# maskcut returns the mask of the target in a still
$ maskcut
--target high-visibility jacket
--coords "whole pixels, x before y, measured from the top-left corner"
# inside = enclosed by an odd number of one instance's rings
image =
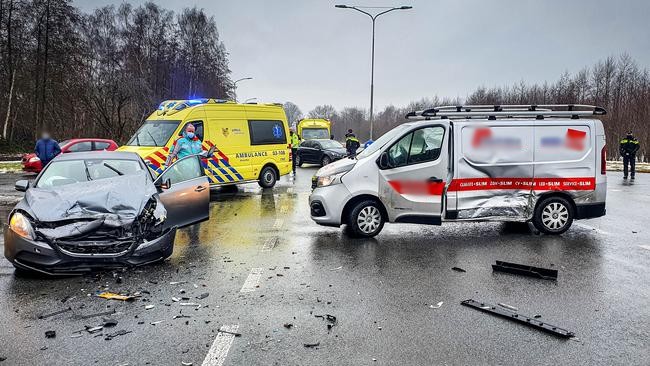
[[[297,148],[300,143],[300,139],[298,135],[294,133],[295,134],[291,135],[291,144],[293,149]]]
[[[630,156],[635,155],[639,148],[640,147],[639,142],[636,138],[632,137],[625,137],[627,138],[623,138],[620,142],[620,154],[623,156]]]
[[[349,152],[354,152],[360,147],[360,143],[359,141],[354,134],[347,134],[346,139],[346,150]]]

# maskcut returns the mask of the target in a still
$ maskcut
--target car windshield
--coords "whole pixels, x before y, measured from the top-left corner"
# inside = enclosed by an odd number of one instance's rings
[[[304,140],[313,139],[329,139],[330,137],[329,132],[327,128],[305,128],[307,129],[302,129],[302,137]]]
[[[323,149],[339,149],[343,148],[343,146],[340,142],[333,140],[321,140],[323,141],[319,141],[319,142]]]
[[[131,175],[143,170],[141,164],[135,160],[113,159],[83,159],[79,160],[71,160],[55,161],[49,164],[42,173],[36,184],[36,188],[51,188],[64,185],[108,178],[123,175]]]
[[[411,125],[406,125],[402,124],[389,131],[380,137],[369,146],[357,155],[357,159],[362,159],[367,157],[371,155],[375,152],[379,150],[396,136],[402,134],[404,130],[406,130]]]
[[[180,121],[146,121],[130,140],[126,145],[133,146],[155,146],[164,147],[172,135],[179,125]]]

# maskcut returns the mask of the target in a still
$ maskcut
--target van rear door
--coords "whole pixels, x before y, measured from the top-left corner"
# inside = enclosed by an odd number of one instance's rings
[[[390,221],[429,224],[440,224],[448,170],[448,155],[449,125],[448,121],[436,121],[436,123],[411,130],[386,149],[379,158],[379,192],[380,198],[387,208]]]

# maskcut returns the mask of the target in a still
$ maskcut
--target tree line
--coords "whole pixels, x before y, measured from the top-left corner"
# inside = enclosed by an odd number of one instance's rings
[[[41,130],[48,129],[56,138],[102,136],[122,142],[138,128],[142,121],[164,99],[187,99],[196,96],[207,96],[226,99],[231,97],[232,87],[226,49],[219,36],[215,20],[198,8],[186,8],[177,14],[150,2],[138,7],[126,3],[98,8],[89,13],[84,13],[72,5],[71,0],[0,0],[0,134],[5,145],[30,146]]]
[[[561,75],[557,81],[538,84],[523,81],[510,85],[491,87],[482,86],[473,91],[463,100],[459,98],[440,98],[436,96],[412,102],[403,107],[387,106],[382,110],[375,114],[374,129],[375,138],[396,126],[406,121],[405,116],[408,112],[443,105],[474,104],[587,104],[600,106],[606,108],[607,115],[599,117],[603,122],[608,140],[608,156],[613,159],[619,159],[618,142],[628,131],[632,131],[639,141],[641,148],[636,158],[643,161],[650,161],[650,130],[647,126],[650,121],[650,74],[647,68],[641,68],[627,53],[617,57],[609,57],[579,71],[573,74],[566,72]],[[330,105],[319,105],[306,114],[311,118],[329,118],[332,122],[332,129],[336,139],[342,140],[347,129],[351,128],[364,141],[369,138],[369,124],[367,110],[359,107],[348,107],[338,110]],[[299,119],[303,113],[298,113]]]

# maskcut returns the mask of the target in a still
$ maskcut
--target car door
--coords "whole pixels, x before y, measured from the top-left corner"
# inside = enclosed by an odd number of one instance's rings
[[[387,208],[391,221],[430,224],[440,224],[445,190],[449,182],[448,155],[448,123],[441,120],[439,124],[422,127],[408,132],[385,150],[378,159],[380,183],[379,192],[380,198]]]
[[[159,196],[167,211],[166,227],[171,227],[175,226],[180,227],[186,226],[209,219],[209,206],[210,194],[209,183],[202,167],[199,155],[192,155],[179,160],[169,166],[156,180],[156,185],[161,188]]]
[[[313,141],[305,141],[301,147],[302,147],[301,152],[301,158],[302,158],[304,162],[310,163],[314,163],[316,158],[315,155],[315,142]]]

